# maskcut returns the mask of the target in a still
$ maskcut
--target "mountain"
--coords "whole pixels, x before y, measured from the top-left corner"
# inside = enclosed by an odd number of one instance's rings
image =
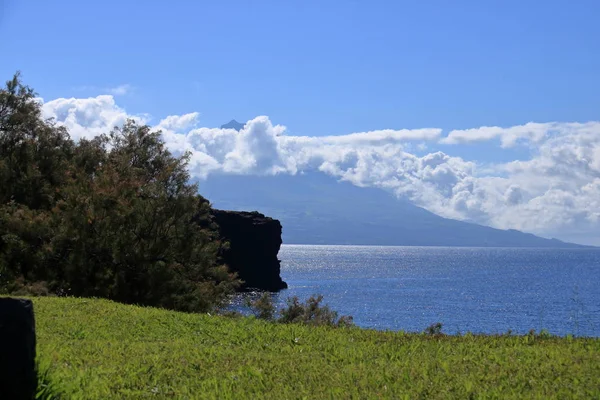
[[[255,210],[281,221],[283,228],[283,244],[334,244],[379,245],[506,247],[585,247],[552,239],[548,239],[514,230],[503,230],[441,217],[406,201],[397,199],[391,194],[379,189],[358,187],[346,182],[340,182],[322,173],[315,172],[296,175],[250,176],[214,175],[204,181],[199,181],[199,192],[220,209],[239,210]]]
[[[199,182],[200,193],[207,198],[218,208],[238,211],[256,210],[280,221],[283,227],[283,244],[333,244],[431,246],[512,247],[589,247],[553,239],[547,239],[515,230],[503,230],[466,222],[441,217],[404,200],[397,199],[392,194],[376,188],[361,188],[346,182],[341,182],[322,173],[313,172],[297,175],[251,176],[213,175],[208,180]],[[241,130],[245,125],[232,120],[220,127]]]
[[[226,124],[221,125],[220,128],[223,129],[234,129],[238,131],[240,131],[246,125],[236,121],[237,120],[233,119],[231,121]]]

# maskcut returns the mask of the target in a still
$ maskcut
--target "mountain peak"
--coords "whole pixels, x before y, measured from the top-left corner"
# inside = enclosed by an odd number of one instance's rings
[[[224,129],[234,129],[237,131],[239,131],[244,128],[245,124],[243,124],[239,122],[234,119],[231,120],[231,121],[226,124],[220,126],[222,127],[219,128]]]

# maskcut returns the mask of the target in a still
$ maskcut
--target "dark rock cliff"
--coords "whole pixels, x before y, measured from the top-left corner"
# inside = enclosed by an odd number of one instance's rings
[[[227,240],[230,244],[229,248],[221,251],[222,261],[229,266],[230,270],[238,273],[240,279],[245,282],[242,290],[257,289],[271,291],[277,291],[287,288],[287,284],[280,278],[280,261],[277,257],[282,241],[282,227],[279,221],[265,216],[257,212],[242,212],[218,210],[214,209],[210,211],[219,227],[219,232],[222,239]]]

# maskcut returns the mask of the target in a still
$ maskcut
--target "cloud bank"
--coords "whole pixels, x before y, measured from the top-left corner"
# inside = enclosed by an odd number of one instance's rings
[[[202,180],[213,174],[296,174],[302,171],[316,170],[359,186],[377,187],[394,193],[441,216],[475,222],[503,229],[511,228],[566,239],[575,238],[581,242],[598,243],[600,235],[600,122],[572,123],[532,123],[510,127],[485,127],[463,130],[453,130],[444,136],[442,129],[428,128],[409,130],[382,130],[335,136],[287,136],[285,126],[272,124],[268,117],[260,116],[248,121],[243,131],[199,127],[199,113],[167,116],[153,126],[162,130],[167,145],[174,153],[191,152],[190,168],[191,175]],[[75,139],[106,133],[130,117],[147,124],[150,119],[145,115],[130,115],[116,104],[112,95],[83,99],[57,99],[43,103],[44,115],[67,127]],[[525,146],[530,152],[530,159],[492,165],[464,159],[439,151],[419,156],[410,150],[441,147],[451,152],[455,145],[463,146],[485,141],[499,142],[500,151],[517,146]]]

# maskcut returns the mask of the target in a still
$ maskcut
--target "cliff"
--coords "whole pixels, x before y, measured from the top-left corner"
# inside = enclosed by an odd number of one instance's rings
[[[223,262],[228,265],[231,271],[237,272],[240,278],[245,282],[242,290],[255,289],[277,291],[287,288],[287,284],[280,278],[280,261],[277,257],[282,241],[282,227],[279,221],[265,216],[257,212],[242,212],[218,210],[214,209],[211,212],[217,224],[221,238],[228,241],[230,245],[228,249],[222,249],[220,256]]]

